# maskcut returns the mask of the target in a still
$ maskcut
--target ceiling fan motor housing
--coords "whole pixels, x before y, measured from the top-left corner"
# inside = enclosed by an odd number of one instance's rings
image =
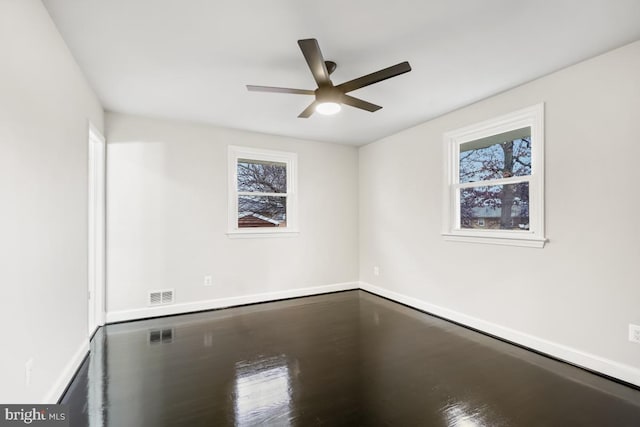
[[[329,102],[342,103],[343,97],[343,92],[333,86],[322,86],[315,90],[315,94],[316,100],[319,103]]]

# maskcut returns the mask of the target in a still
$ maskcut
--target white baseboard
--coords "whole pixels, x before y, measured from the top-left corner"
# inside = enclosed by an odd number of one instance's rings
[[[53,404],[57,403],[67,387],[71,382],[76,372],[81,365],[85,357],[89,351],[89,341],[87,337],[81,344],[64,368],[56,381],[41,403],[44,404]]]
[[[288,290],[253,294],[244,296],[232,297],[176,304],[156,307],[147,307],[129,310],[113,311],[106,313],[106,322],[110,323],[133,320],[152,317],[187,313],[198,311],[224,308],[248,304],[272,301],[276,300],[299,297],[348,290],[359,289],[359,282],[346,282],[336,284],[320,286],[300,288]]]
[[[360,282],[360,288],[366,291],[455,322],[521,345],[538,351],[568,362],[624,381],[635,385],[640,386],[640,369],[563,345],[534,336],[500,325],[477,318],[443,307],[436,305],[402,294],[369,284],[365,282]]]
[[[110,323],[153,317],[178,314],[243,305],[347,290],[360,289],[441,317],[538,351],[579,366],[640,386],[640,369],[541,338],[440,306],[412,297],[363,282],[348,282],[329,285],[303,288],[194,302],[176,304],[165,306],[107,312],[105,322]],[[86,353],[86,349],[79,360],[71,371],[71,376]],[[63,381],[61,376],[62,392],[68,381]]]

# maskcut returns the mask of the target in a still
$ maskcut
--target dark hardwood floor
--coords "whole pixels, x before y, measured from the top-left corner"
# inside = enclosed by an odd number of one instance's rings
[[[70,405],[71,425],[127,427],[155,426],[449,426],[468,427],[491,426],[640,426],[640,391],[639,391],[361,291],[347,292],[107,326],[99,331],[92,342],[91,353],[61,401]]]

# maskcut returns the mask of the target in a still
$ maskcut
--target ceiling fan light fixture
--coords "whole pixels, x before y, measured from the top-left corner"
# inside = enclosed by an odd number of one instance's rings
[[[328,102],[324,102],[318,103],[315,109],[318,113],[325,115],[332,115],[336,114],[341,111],[341,106],[339,103],[330,101]]]

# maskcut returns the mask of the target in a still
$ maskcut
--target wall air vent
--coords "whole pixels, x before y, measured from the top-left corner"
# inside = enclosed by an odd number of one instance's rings
[[[173,298],[174,293],[173,290],[165,290],[167,291],[162,291],[161,300],[162,304],[168,304],[173,303],[174,296]]]
[[[152,306],[161,305],[172,304],[174,301],[174,289],[165,289],[163,290],[157,290],[149,291],[148,298],[148,305]]]

